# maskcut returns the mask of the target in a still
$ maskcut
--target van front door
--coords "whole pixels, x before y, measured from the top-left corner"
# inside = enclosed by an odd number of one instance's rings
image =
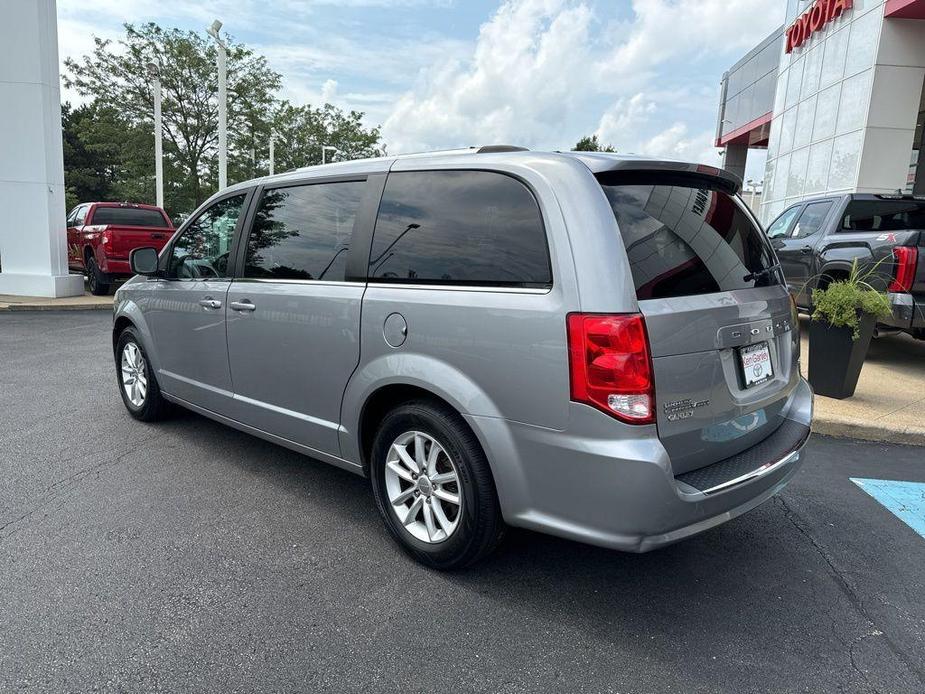
[[[249,192],[227,195],[212,204],[183,229],[172,243],[165,264],[165,277],[146,283],[152,289],[142,297],[144,315],[155,343],[159,384],[166,393],[209,410],[227,415],[232,397],[232,389],[226,342],[226,296],[230,283],[236,232],[242,222]]]
[[[338,436],[341,403],[345,386],[359,359],[360,311],[365,282],[346,282],[346,266],[357,214],[368,185],[365,180],[343,180],[269,188],[262,192],[245,245],[243,270],[228,291],[228,351],[234,390],[234,419],[288,440],[331,455],[340,455]]]

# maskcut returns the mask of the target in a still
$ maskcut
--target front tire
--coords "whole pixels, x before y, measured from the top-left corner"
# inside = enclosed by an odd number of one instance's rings
[[[459,415],[447,407],[426,399],[403,404],[385,416],[373,442],[370,465],[370,477],[377,506],[390,534],[411,557],[429,567],[444,570],[462,568],[476,563],[494,550],[503,536],[504,525],[490,468],[478,440]]]
[[[141,421],[152,422],[164,418],[168,405],[161,394],[160,390],[146,353],[134,329],[126,328],[119,336],[115,352],[117,377],[120,395],[126,408],[131,416]]]

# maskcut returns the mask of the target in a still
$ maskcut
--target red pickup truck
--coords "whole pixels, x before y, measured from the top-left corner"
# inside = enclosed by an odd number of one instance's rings
[[[148,205],[128,203],[91,202],[81,204],[74,208],[67,217],[67,235],[68,261],[70,270],[87,274],[91,293],[98,295],[108,294],[114,279],[132,275],[129,265],[129,252],[138,247],[154,247],[160,250],[169,240],[176,229],[162,208]]]

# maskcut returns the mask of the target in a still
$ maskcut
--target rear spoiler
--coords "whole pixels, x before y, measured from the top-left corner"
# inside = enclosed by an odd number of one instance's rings
[[[741,189],[742,181],[740,177],[733,173],[723,169],[706,165],[666,160],[657,160],[596,153],[572,152],[570,154],[581,160],[602,183],[612,185],[623,183],[671,185],[696,185],[734,195]]]

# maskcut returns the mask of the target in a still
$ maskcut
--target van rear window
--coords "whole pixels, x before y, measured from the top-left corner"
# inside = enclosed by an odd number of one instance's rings
[[[153,227],[163,228],[168,226],[160,211],[142,208],[122,207],[97,207],[94,212],[92,222],[95,226],[106,224],[111,225]]]
[[[775,264],[774,256],[763,234],[737,202],[725,192],[691,185],[641,185],[622,183],[610,186],[602,176],[602,186],[617,221],[629,259],[638,300],[655,299],[713,293],[778,284],[776,272],[763,272]]]

